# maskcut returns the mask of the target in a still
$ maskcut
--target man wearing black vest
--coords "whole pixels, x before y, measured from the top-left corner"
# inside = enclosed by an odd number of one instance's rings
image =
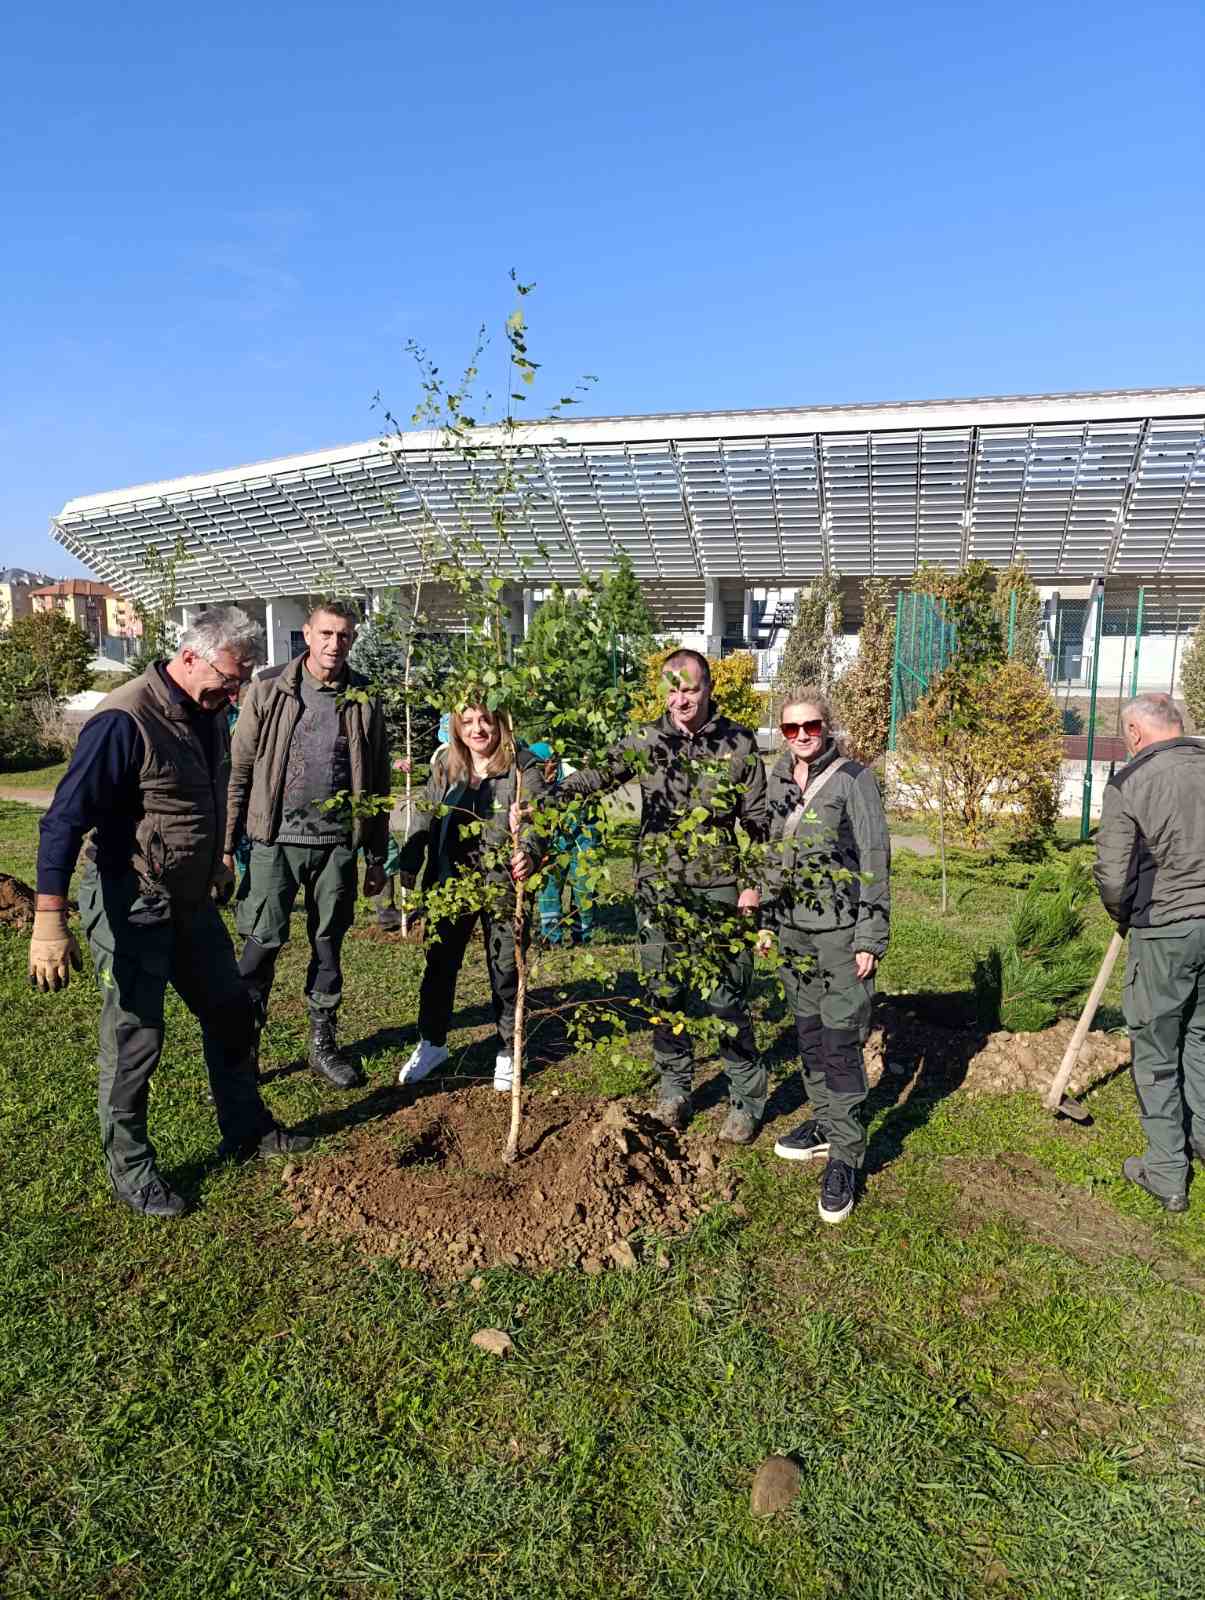
[[[141,1215],[176,1216],[187,1207],[158,1171],[146,1124],[149,1083],[163,1049],[165,988],[170,983],[201,1023],[205,1058],[225,1156],[276,1155],[307,1149],[313,1140],[278,1128],[260,1097],[254,1069],[254,1014],[217,904],[229,899],[234,877],[222,860],[230,760],[226,712],[262,652],[262,629],[244,611],[227,606],[202,613],[182,636],[178,652],[106,697],[87,724],[40,828],[37,905],[29,965],[31,985],[46,992],[64,988],[82,960],[67,921],[69,883],[84,835],[91,834],[79,895],[81,925],[89,942],[101,996],[98,1108],[108,1172],[119,1200]]]

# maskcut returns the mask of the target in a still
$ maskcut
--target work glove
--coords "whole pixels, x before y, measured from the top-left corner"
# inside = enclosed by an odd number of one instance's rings
[[[211,882],[211,896],[219,907],[228,904],[235,889],[236,879],[232,865],[224,858],[215,869]]]
[[[81,971],[82,961],[78,945],[67,925],[67,910],[63,908],[52,910],[36,910],[29,954],[29,975],[31,987],[44,993],[55,992],[68,986],[71,966]]]
[[[365,866],[363,885],[363,891],[365,898],[371,898],[383,892],[386,882],[384,863],[370,863]]]

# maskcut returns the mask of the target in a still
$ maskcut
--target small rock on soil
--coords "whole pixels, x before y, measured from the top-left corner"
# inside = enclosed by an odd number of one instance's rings
[[[800,1468],[788,1457],[773,1455],[765,1459],[755,1475],[750,1496],[750,1511],[755,1516],[768,1516],[787,1508],[798,1496],[801,1480]]]
[[[496,1356],[503,1357],[513,1352],[514,1346],[511,1337],[502,1330],[494,1328],[487,1328],[476,1331],[471,1337],[470,1344]]]

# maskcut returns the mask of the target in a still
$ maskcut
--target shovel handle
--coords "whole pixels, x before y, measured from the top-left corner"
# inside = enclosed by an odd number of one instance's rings
[[[1094,983],[1043,1104],[1051,1112],[1058,1110],[1074,1067],[1085,1039],[1094,1019],[1101,999],[1124,943],[1124,935],[1114,932]]]

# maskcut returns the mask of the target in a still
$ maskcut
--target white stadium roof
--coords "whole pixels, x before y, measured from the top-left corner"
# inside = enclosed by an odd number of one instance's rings
[[[512,539],[534,584],[605,567],[626,549],[640,578],[669,596],[698,593],[707,577],[754,586],[805,583],[823,569],[902,580],[924,561],[950,566],[978,557],[998,566],[1024,556],[1038,581],[1106,577],[1173,584],[1205,575],[1205,387],[568,420],[522,426],[528,482],[535,488]],[[452,533],[484,520],[465,488],[469,469],[435,431],[416,432],[70,500],[51,524],[55,539],[122,592],[148,594],[144,551],[184,545],[176,598],[183,604],[312,593],[337,578],[356,590],[377,589],[415,576],[419,546],[433,522]],[[496,430],[480,429],[477,472],[486,471]]]

